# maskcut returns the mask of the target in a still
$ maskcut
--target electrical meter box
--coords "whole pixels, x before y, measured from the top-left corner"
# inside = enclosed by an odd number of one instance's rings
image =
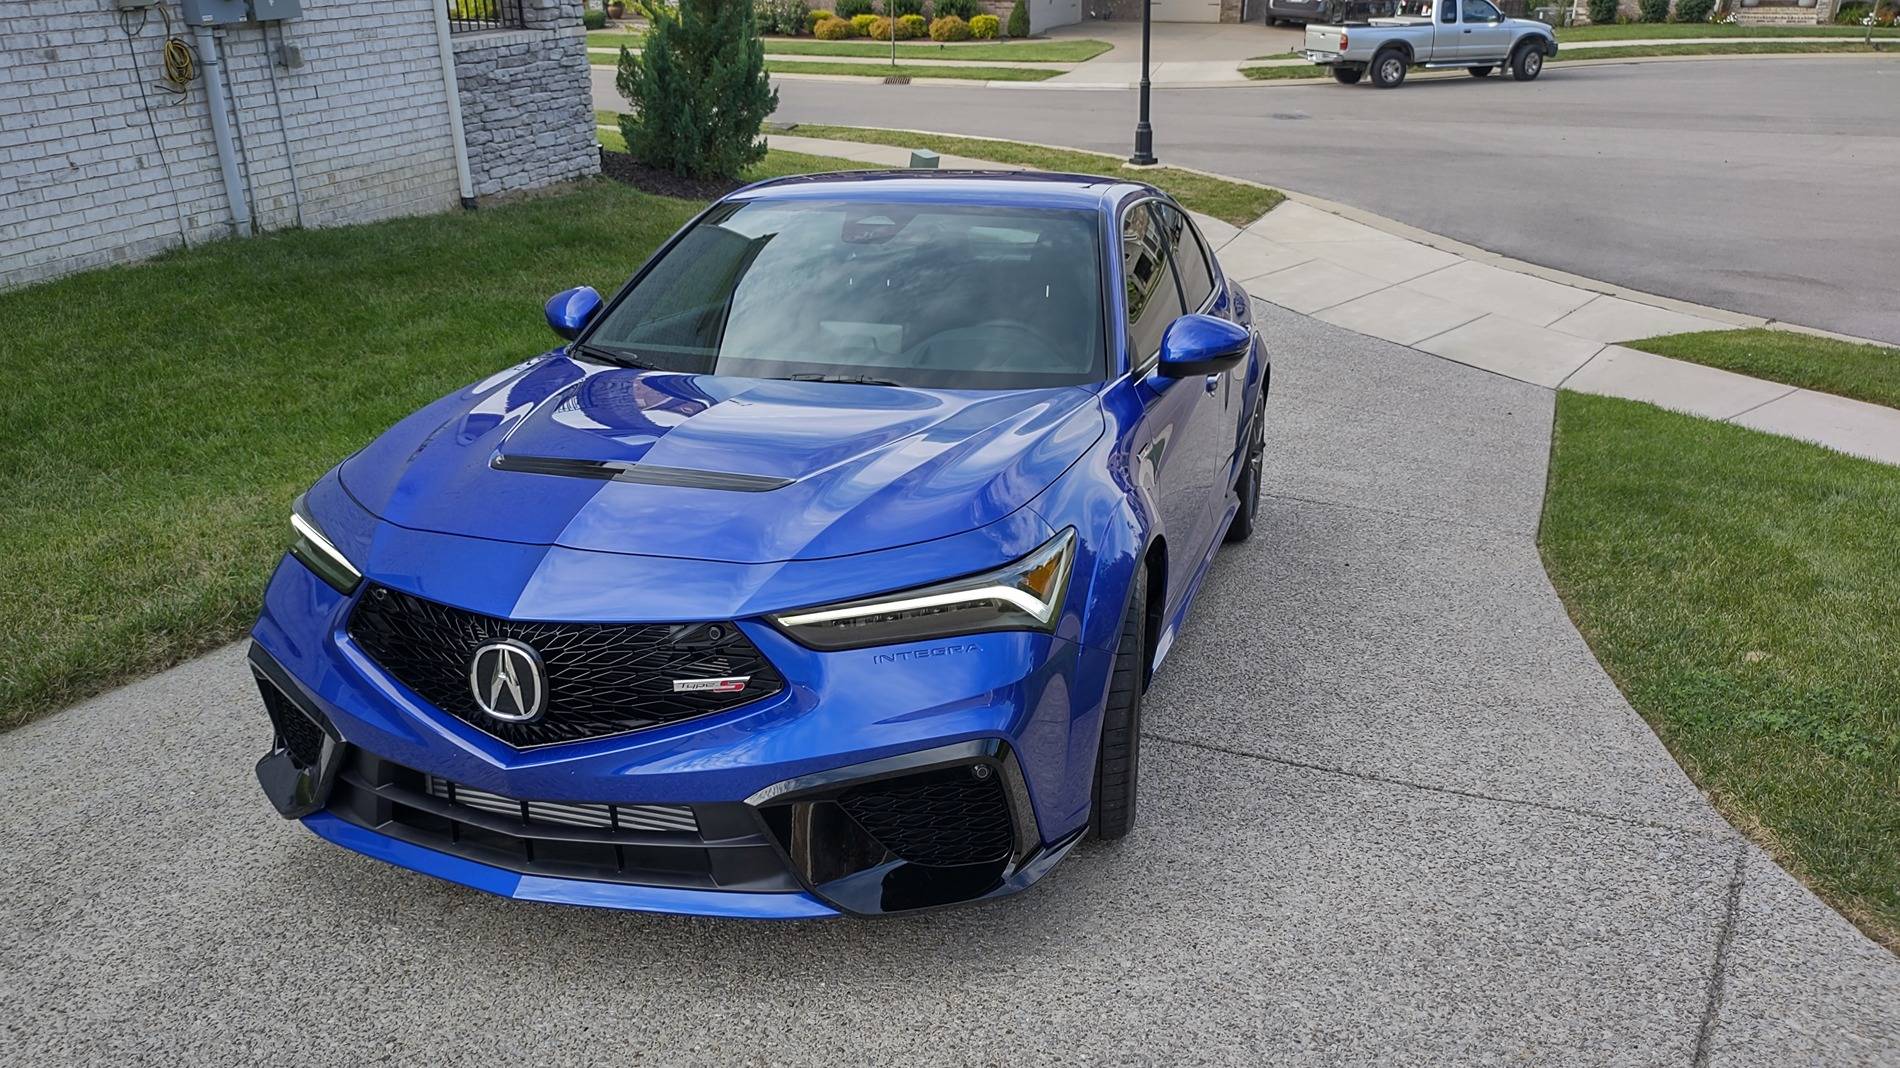
[[[295,19],[301,16],[300,0],[250,0],[249,5],[252,19],[259,22]]]
[[[181,13],[185,23],[192,26],[225,25],[241,23],[249,20],[249,11],[245,0],[181,0]]]

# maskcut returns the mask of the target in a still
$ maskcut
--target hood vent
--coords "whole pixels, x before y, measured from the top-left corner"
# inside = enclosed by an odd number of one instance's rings
[[[708,471],[615,461],[596,461],[565,458],[496,454],[489,464],[493,470],[634,483],[638,484],[746,492],[767,492],[791,484],[792,479],[770,476]]]

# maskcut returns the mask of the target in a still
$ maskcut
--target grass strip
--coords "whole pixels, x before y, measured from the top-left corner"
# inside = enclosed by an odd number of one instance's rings
[[[1846,456],[1813,445],[1618,399],[1560,392],[1540,544],[1552,581],[1599,660],[1693,779],[1730,820],[1878,940],[1900,951],[1900,611],[1900,468]]]
[[[1625,343],[1630,348],[1844,397],[1900,408],[1900,348],[1860,344],[1795,332],[1759,328],[1669,335]]]
[[[806,137],[916,148],[1051,171],[1118,176],[1147,182],[1169,192],[1188,208],[1237,225],[1246,225],[1279,204],[1285,198],[1278,191],[1175,168],[1127,169],[1115,156],[1077,150],[1045,147],[1017,142],[820,124],[800,124],[774,128],[780,132]]]
[[[916,65],[863,64],[786,60],[768,56],[765,66],[769,72],[783,74],[840,75],[881,79],[893,77],[1026,82],[1042,81],[1059,75],[1063,71],[1052,69],[938,65],[922,66]]]
[[[1554,28],[1559,43],[1623,40],[1653,40],[1677,38],[1822,37],[1864,37],[1866,28],[1857,26],[1753,26],[1713,23],[1630,23]],[[1900,37],[1900,28],[1876,27],[1874,37]]]
[[[1113,46],[1107,42],[1096,40],[1030,40],[1021,41],[947,45],[930,42],[898,42],[899,57],[978,61],[1008,61],[1066,63],[1085,61],[1110,50]],[[762,42],[768,56],[782,55],[889,58],[890,43],[870,41],[823,41],[807,38],[763,37]],[[644,42],[641,36],[608,32],[588,33],[588,48],[617,50],[622,45],[637,48]]]

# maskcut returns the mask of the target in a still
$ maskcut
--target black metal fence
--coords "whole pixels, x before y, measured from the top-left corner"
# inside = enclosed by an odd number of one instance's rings
[[[522,0],[444,0],[447,6],[451,33],[478,32],[523,27]]]

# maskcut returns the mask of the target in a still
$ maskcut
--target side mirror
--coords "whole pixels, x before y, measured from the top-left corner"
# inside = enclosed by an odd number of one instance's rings
[[[556,334],[568,340],[574,339],[599,310],[603,302],[599,293],[591,287],[581,286],[557,293],[546,302],[545,311],[547,323]]]
[[[1164,377],[1181,378],[1218,373],[1231,369],[1245,358],[1251,346],[1253,336],[1247,329],[1226,320],[1203,314],[1189,314],[1173,320],[1164,333],[1160,348],[1158,370]]]

